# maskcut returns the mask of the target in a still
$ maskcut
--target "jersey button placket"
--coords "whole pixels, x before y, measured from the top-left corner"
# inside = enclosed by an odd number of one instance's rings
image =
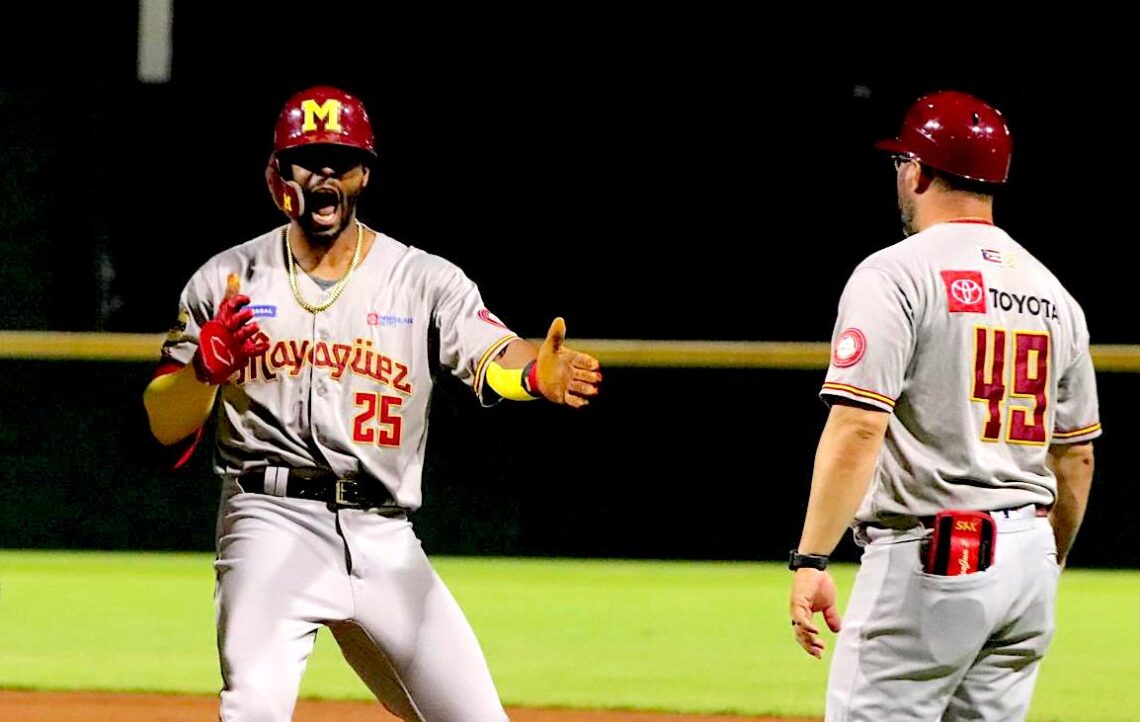
[[[310,389],[311,395],[316,397],[311,399],[313,439],[320,445],[326,445],[329,441],[324,422],[328,415],[328,410],[322,402],[327,394],[327,368],[319,367],[314,363],[311,364],[312,376]],[[328,353],[327,349],[330,335],[327,327],[328,321],[324,316],[330,311],[313,315],[312,339],[313,343],[313,361],[316,362],[318,358],[324,360]],[[318,355],[317,350],[318,345],[324,346],[326,350]]]

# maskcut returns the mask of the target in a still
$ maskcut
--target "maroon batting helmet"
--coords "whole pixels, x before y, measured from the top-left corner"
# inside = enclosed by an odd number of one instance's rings
[[[994,184],[1004,184],[1008,177],[1012,148],[1010,132],[1000,112],[980,99],[966,93],[955,91],[941,91],[920,97],[908,111],[898,137],[881,141],[874,147],[891,152],[905,154],[935,169],[970,180]]]
[[[296,93],[286,101],[278,117],[274,132],[273,151],[265,174],[275,202],[279,208],[293,218],[299,217],[304,211],[304,197],[298,184],[282,177],[278,155],[284,151],[312,144],[327,144],[354,148],[375,157],[375,138],[368,114],[362,102],[353,95],[332,86],[315,86]]]
[[[274,153],[303,145],[316,143],[344,145],[356,148],[375,156],[375,140],[368,114],[360,100],[340,89],[329,86],[316,86],[294,94],[286,103],[279,114],[274,133]]]

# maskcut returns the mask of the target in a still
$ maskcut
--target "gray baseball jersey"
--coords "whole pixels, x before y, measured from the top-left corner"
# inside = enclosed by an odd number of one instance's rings
[[[215,462],[216,472],[231,479],[252,466],[299,467],[328,466],[343,476],[367,474],[385,483],[401,507],[419,508],[433,364],[448,370],[480,394],[487,362],[516,336],[484,307],[477,286],[453,263],[380,234],[335,304],[315,315],[299,307],[289,284],[282,227],[214,256],[192,276],[181,296],[185,334],[164,347],[164,357],[186,365],[192,360],[200,326],[213,317],[225,290],[227,276],[235,272],[241,280],[241,293],[250,296],[254,317],[271,345],[222,387]],[[299,270],[297,283],[303,297],[316,304],[322,299],[323,287]],[[438,350],[432,355],[427,342],[432,326],[438,329]]]
[[[947,508],[994,509],[1053,503],[1057,483],[1046,462],[1049,444],[1082,442],[1100,436],[1097,397],[1086,322],[1081,308],[1049,270],[1001,229],[986,223],[956,222],[935,225],[867,258],[854,271],[842,295],[832,343],[832,359],[821,394],[826,398],[839,396],[893,412],[877,470],[855,521],[886,523],[930,515]]]
[[[270,347],[221,385],[214,470],[223,477],[216,541],[218,640],[222,674],[220,719],[291,719],[301,678],[319,627],[328,626],[350,665],[384,705],[407,720],[462,720],[500,722],[506,719],[482,651],[460,608],[430,564],[403,509],[330,508],[323,502],[291,497],[287,492],[293,468],[332,467],[341,478],[368,474],[384,483],[404,510],[421,504],[421,483],[433,366],[447,369],[479,393],[489,359],[516,336],[484,308],[477,286],[452,263],[379,234],[333,305],[315,314],[301,308],[291,288],[282,227],[211,258],[191,279],[183,292],[179,327],[163,349],[167,361],[190,363],[202,324],[212,318],[227,289],[230,273],[236,275]],[[262,468],[276,482],[263,493],[247,492],[237,478],[242,471]],[[323,285],[299,271],[298,288],[308,303],[322,303]]]

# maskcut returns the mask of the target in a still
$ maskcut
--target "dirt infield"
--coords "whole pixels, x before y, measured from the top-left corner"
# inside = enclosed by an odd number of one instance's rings
[[[140,694],[0,691],[0,719],[27,722],[196,722],[217,719],[217,697]],[[524,709],[511,708],[509,712],[513,722],[818,722],[813,720],[704,715],[633,712]],[[294,722],[396,722],[396,718],[388,714],[375,703],[301,700],[294,716]]]

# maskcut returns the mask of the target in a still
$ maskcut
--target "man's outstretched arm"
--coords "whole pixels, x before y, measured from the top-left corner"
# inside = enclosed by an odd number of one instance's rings
[[[541,347],[537,347],[523,339],[516,339],[508,344],[487,370],[487,382],[495,392],[504,398],[518,400],[543,397],[555,403],[568,405],[575,408],[586,406],[591,398],[597,395],[602,377],[598,360],[589,354],[576,351],[564,345],[566,329],[563,318],[555,318]]]

